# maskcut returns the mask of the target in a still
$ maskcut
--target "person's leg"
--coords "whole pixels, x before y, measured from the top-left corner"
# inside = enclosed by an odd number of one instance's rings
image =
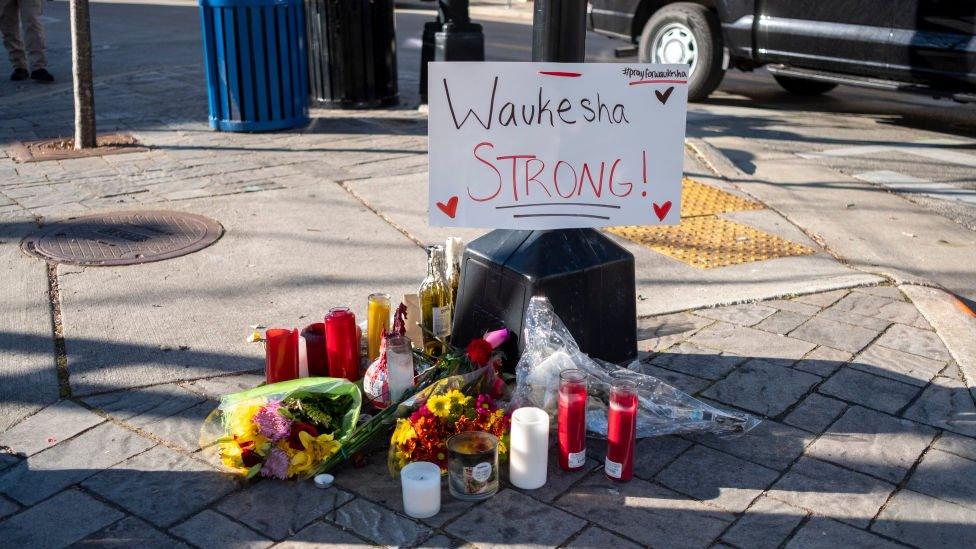
[[[28,69],[27,59],[23,43],[21,39],[19,9],[19,0],[0,0],[0,32],[3,36],[3,44],[8,53],[9,59],[14,69]]]
[[[43,4],[45,0],[17,0],[20,5],[20,15],[24,30],[24,37],[31,70],[35,71],[46,69],[47,61],[45,51],[45,37],[44,26],[40,19],[43,12]]]

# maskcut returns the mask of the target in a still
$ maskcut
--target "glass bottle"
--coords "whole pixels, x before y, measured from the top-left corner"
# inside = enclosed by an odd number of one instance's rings
[[[451,297],[452,313],[457,304],[457,294],[459,286],[461,272],[460,265],[461,255],[463,251],[462,239],[455,237],[449,237],[446,243],[446,260],[447,264],[446,271],[446,275]]]
[[[622,379],[614,379],[611,386],[608,419],[608,444],[605,465],[605,472],[608,477],[617,481],[629,481],[632,476],[636,437],[636,419],[638,404],[636,384],[632,380]]]
[[[433,356],[440,356],[446,351],[443,341],[451,335],[451,299],[450,292],[444,272],[444,247],[437,245],[428,247],[429,260],[427,276],[421,284],[419,291],[422,319],[424,347],[424,351]]]

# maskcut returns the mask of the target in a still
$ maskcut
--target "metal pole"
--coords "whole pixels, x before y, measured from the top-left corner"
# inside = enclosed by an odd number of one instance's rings
[[[584,62],[585,54],[586,13],[587,0],[536,0],[534,4],[533,39],[533,62]]]

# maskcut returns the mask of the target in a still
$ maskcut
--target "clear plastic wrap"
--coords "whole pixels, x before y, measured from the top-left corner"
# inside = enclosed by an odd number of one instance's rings
[[[758,418],[744,413],[719,410],[688,395],[652,376],[640,373],[637,360],[625,368],[591,358],[582,352],[545,297],[533,297],[527,310],[523,329],[524,351],[516,368],[516,386],[513,396],[514,407],[533,406],[542,408],[552,415],[557,412],[559,373],[567,369],[580,369],[588,375],[587,428],[590,435],[605,437],[607,432],[607,405],[611,380],[618,377],[625,377],[637,383],[639,402],[637,429],[637,438],[686,433],[710,433],[718,435],[734,435],[749,431],[761,422]]]

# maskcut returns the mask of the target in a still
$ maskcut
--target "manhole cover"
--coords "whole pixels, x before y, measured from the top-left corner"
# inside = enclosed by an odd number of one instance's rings
[[[22,249],[31,254],[52,262],[91,266],[111,266],[136,264],[162,260],[185,255],[207,247],[221,237],[224,229],[215,221],[195,214],[164,211],[131,211],[79,217],[50,225],[37,234],[26,237],[22,243]]]

